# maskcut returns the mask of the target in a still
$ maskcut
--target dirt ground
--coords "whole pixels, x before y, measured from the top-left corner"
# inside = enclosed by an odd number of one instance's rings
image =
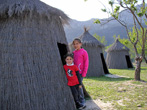
[[[108,102],[106,103],[105,103],[100,100],[86,100],[86,108],[82,110],[115,110],[112,105],[112,104]],[[107,77],[114,78],[118,78],[123,77],[125,76],[119,76],[111,74],[107,75],[105,76]]]
[[[114,109],[111,104],[112,103],[105,103],[100,100],[86,100],[86,108],[82,110],[114,110]]]
[[[112,105],[110,102],[105,103],[99,99],[97,100],[86,100],[86,108],[82,110],[116,110]],[[109,75],[110,76],[106,76],[109,77],[116,78],[121,77],[125,77],[123,76]],[[135,85],[130,82],[132,81],[127,81],[123,84],[129,85],[133,85],[131,86]],[[119,105],[125,106],[122,104],[122,100],[120,100],[118,101]],[[144,83],[146,86],[147,81],[146,83]],[[139,85],[137,86],[141,86],[143,85]],[[130,99],[125,99],[128,100]],[[121,87],[120,89],[122,89]]]
[[[86,108],[82,110],[116,110],[112,107],[111,103],[107,103],[109,102],[105,103],[100,100],[86,100]],[[117,78],[119,78],[123,76],[119,76],[110,74],[111,75],[107,75],[106,77]]]

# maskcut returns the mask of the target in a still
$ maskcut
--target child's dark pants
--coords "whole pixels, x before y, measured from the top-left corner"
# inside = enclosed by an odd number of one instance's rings
[[[74,98],[75,102],[79,102],[79,91],[78,93],[79,89],[79,85],[74,85],[76,86],[70,86],[70,88],[72,92],[72,94]]]
[[[85,105],[85,101],[84,96],[83,87],[78,89],[80,90],[78,91],[79,93],[78,92],[79,98],[79,100],[82,105]],[[81,75],[81,81],[83,81],[83,77]]]

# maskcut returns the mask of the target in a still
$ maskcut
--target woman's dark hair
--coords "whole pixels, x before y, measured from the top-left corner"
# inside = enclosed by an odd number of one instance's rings
[[[64,58],[65,60],[68,56],[69,57],[73,58],[73,53],[69,53],[65,55]]]
[[[79,38],[75,38],[72,43],[73,45],[74,41],[79,41],[77,42],[82,43],[80,39]]]

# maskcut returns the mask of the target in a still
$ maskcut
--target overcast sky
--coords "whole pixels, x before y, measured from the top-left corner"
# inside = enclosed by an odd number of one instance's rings
[[[102,18],[107,17],[107,14],[104,13],[100,10],[104,7],[103,6],[99,1],[99,0],[89,0],[85,2],[84,0],[40,0],[42,1],[49,5],[50,5],[59,9],[66,13],[70,18],[75,19],[80,21],[84,21],[88,20],[92,18]],[[108,3],[108,0],[101,0],[105,5]]]
[[[69,16],[70,18],[75,19],[80,21],[84,21],[89,20],[92,18],[99,18],[99,19],[108,17],[108,15],[100,10],[105,8],[104,7],[99,1],[101,1],[106,7],[110,6],[108,4],[108,0],[87,0],[86,2],[83,0],[40,0],[42,1],[49,5],[50,5],[57,8],[61,10]],[[144,1],[147,3],[147,0]],[[139,0],[137,1],[141,1],[143,0]]]

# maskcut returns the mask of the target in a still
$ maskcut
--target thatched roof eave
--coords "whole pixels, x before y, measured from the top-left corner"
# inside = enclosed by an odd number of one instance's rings
[[[128,48],[124,45],[122,43],[121,44],[117,38],[114,44],[113,42],[113,45],[109,48],[105,51],[107,52],[116,51],[129,51],[129,48]]]
[[[84,41],[83,43],[82,41],[82,45],[86,46],[95,47],[99,47],[103,48],[106,47],[102,44],[95,42],[88,41]]]
[[[23,0],[25,1],[8,2],[8,1],[5,3],[0,3],[0,18],[7,18],[11,17],[15,15],[20,16],[23,14],[29,13],[30,16],[34,16],[33,15],[35,11],[38,15],[47,17],[49,20],[51,16],[56,16],[60,18],[62,22],[62,24],[69,24],[68,22],[70,19],[65,13],[60,10],[46,4],[38,0],[37,2],[37,0],[35,1],[29,0],[31,1],[27,1]]]

